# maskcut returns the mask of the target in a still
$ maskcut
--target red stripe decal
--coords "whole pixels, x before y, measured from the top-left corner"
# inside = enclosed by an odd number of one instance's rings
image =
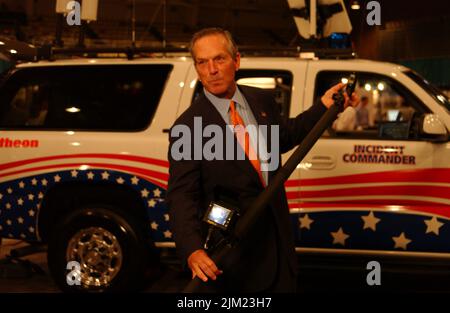
[[[156,159],[138,156],[134,156],[118,154],[71,154],[69,155],[60,155],[44,157],[24,160],[12,162],[8,163],[0,164],[0,170],[3,170],[34,163],[56,160],[62,159],[79,158],[100,158],[122,160],[131,161],[160,166],[165,167],[169,167],[169,162],[165,160]]]
[[[450,187],[421,185],[401,185],[397,186],[388,186],[366,187],[361,187],[338,189],[331,189],[312,191],[299,191],[287,192],[288,199],[303,198],[312,198],[335,197],[364,196],[370,196],[377,195],[386,196],[391,195],[410,196],[414,196],[418,195],[426,197],[432,197],[450,199]]]
[[[389,212],[392,208],[392,200],[384,200],[384,204],[380,201],[377,203],[372,203],[375,202],[371,200],[364,203],[358,203],[350,201],[343,202],[335,201],[333,203],[309,202],[308,203],[302,202],[289,203],[289,209],[292,210],[301,208],[305,210],[319,208],[330,209],[334,211],[339,211],[343,208],[347,208],[366,211],[377,210]],[[443,216],[450,217],[450,210],[448,206],[440,204],[430,203],[423,201],[405,201],[406,203],[398,208],[407,211],[413,211]],[[392,213],[396,213],[398,211],[392,211]]]
[[[320,178],[296,179],[288,180],[285,185],[287,187],[310,186],[333,184],[349,184],[366,183],[389,182],[427,182],[446,183],[450,183],[450,168],[432,168],[428,169],[420,169],[408,170],[388,171],[382,172],[348,175]]]
[[[103,163],[67,163],[63,164],[59,164],[37,167],[21,170],[0,174],[0,177],[13,175],[36,171],[66,168],[76,169],[83,165],[87,165],[94,168],[118,170],[136,174],[158,185],[164,186],[167,188],[166,184],[154,180],[151,178],[161,179],[159,180],[167,181],[169,176],[168,174],[158,172],[150,170],[135,167]]]

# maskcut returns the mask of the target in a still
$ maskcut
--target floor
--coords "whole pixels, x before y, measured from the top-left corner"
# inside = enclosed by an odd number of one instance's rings
[[[299,278],[298,289],[299,293],[320,292],[351,292],[355,291],[368,293],[389,292],[440,292],[450,293],[450,261],[433,261],[426,264],[416,264],[416,262],[407,262],[396,260],[383,260],[379,262],[381,266],[381,285],[369,286],[366,281],[367,275],[372,271],[367,269],[368,258],[341,257],[333,259],[330,266],[330,257],[305,255],[299,258]],[[21,261],[12,261],[6,257],[14,249],[26,246],[22,241],[4,239],[0,248],[0,293],[7,293],[11,292],[18,293],[49,293],[60,292],[49,275],[46,260],[46,253],[42,252],[20,258]],[[165,263],[161,273],[157,274],[157,279],[148,285],[144,292],[155,293],[173,293],[180,292],[189,280],[188,276],[181,271],[177,263],[170,260]]]

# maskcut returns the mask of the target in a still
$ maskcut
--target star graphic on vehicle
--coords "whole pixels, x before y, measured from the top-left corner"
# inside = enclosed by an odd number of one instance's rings
[[[311,219],[310,219],[308,215],[309,214],[305,214],[304,216],[299,218],[300,225],[300,229],[305,228],[309,230],[310,229],[310,225],[315,221]]]
[[[333,238],[333,244],[340,244],[343,246],[345,246],[345,240],[349,238],[350,236],[344,233],[344,232],[341,226],[337,232],[331,232],[331,234]]]
[[[153,222],[151,223],[151,227],[153,230],[157,230],[159,225],[155,222]]]
[[[172,236],[172,232],[171,232],[168,230],[163,233],[165,238],[171,238]]]
[[[375,217],[373,211],[369,211],[371,212],[366,216],[363,216],[361,217],[364,222],[363,230],[364,229],[370,229],[374,231],[376,231],[376,225],[381,219]]]
[[[405,236],[404,232],[403,232],[397,237],[392,237],[395,243],[394,249],[397,248],[404,249],[402,250],[407,250],[407,246],[410,242],[411,244],[411,240],[406,237]]]
[[[427,226],[426,234],[431,233],[435,233],[433,234],[439,235],[439,229],[445,224],[440,222],[439,222],[436,217],[437,216],[433,216],[432,219],[428,220],[424,220],[424,222]]]
[[[143,198],[147,198],[149,194],[149,191],[145,188],[141,191],[141,195]]]

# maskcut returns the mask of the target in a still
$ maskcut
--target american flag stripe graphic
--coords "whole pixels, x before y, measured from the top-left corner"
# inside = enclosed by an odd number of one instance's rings
[[[450,168],[394,171],[297,180],[293,179],[285,183],[291,212],[292,225],[298,247],[357,249],[390,251],[394,250],[450,253],[450,228],[449,224],[450,212]],[[172,242],[172,234],[169,227],[169,215],[164,200],[168,177],[168,161],[136,156],[113,154],[75,154],[43,157],[0,164],[0,233],[2,237],[18,238],[31,241],[39,239],[37,222],[42,201],[47,191],[55,185],[70,181],[109,182],[126,185],[134,189],[147,209],[149,230],[155,242]]]

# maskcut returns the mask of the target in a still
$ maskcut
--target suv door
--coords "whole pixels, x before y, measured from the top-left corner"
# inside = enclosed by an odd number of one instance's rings
[[[388,76],[366,72],[359,72],[356,90],[362,101],[356,109],[349,108],[342,113],[300,164],[300,194],[297,200],[299,208],[299,245],[304,248],[376,250],[392,250],[430,252],[450,252],[450,245],[446,239],[450,234],[447,223],[450,212],[449,168],[433,164],[433,156],[445,150],[445,143],[432,142],[420,134],[421,118],[429,111],[423,102],[398,81]],[[345,82],[348,72],[319,71],[315,80],[314,98],[320,97],[329,87],[341,81]]]

